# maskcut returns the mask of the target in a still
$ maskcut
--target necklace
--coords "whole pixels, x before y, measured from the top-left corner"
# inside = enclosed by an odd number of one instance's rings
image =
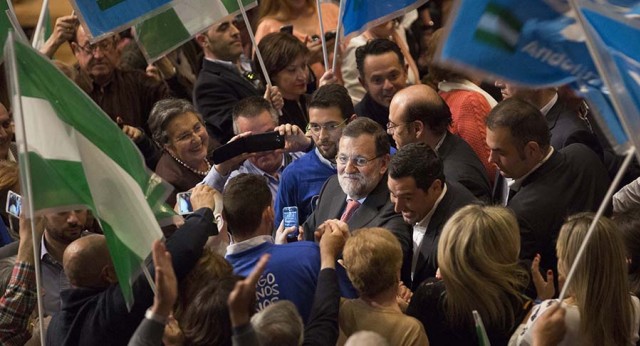
[[[202,176],[206,176],[209,172],[211,169],[211,165],[206,158],[204,160],[207,165],[207,170],[205,171],[201,171],[194,169],[179,159],[171,153],[172,152],[167,151],[172,158],[179,163],[184,167],[190,171],[198,175]]]

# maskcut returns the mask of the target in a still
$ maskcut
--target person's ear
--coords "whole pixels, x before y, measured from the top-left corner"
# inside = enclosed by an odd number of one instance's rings
[[[419,120],[415,120],[417,121],[412,122],[410,126],[411,126],[414,128],[415,132],[415,137],[418,138],[424,136],[426,130],[425,126],[423,122]]]
[[[101,277],[102,281],[103,281],[109,284],[109,285],[118,283],[118,279],[113,264],[109,264],[104,266],[101,272]]]
[[[199,34],[195,37],[197,42],[200,46],[204,48],[204,47],[208,46],[209,42],[208,38],[206,35],[202,34]]]
[[[381,161],[382,163],[380,169],[380,174],[382,175],[386,173],[387,171],[390,160],[390,154],[387,153],[381,157]]]
[[[542,159],[543,155],[544,155],[538,143],[534,141],[530,141],[525,144],[524,151],[526,153],[526,157],[534,157],[537,159]]]
[[[351,122],[357,118],[358,117],[357,114],[353,113],[355,114],[353,114],[348,118],[347,123],[347,124]]]

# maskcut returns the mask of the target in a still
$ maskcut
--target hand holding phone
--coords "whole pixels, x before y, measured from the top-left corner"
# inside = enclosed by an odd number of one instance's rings
[[[269,132],[241,137],[224,145],[219,147],[213,151],[212,157],[215,164],[219,164],[245,153],[250,153],[268,151],[279,149],[283,149],[285,145],[285,138],[276,131]]]
[[[285,229],[291,227],[295,227],[295,231],[288,234],[286,239],[289,241],[293,241],[297,240],[299,234],[298,223],[298,209],[295,205],[291,207],[283,207],[283,224]]]

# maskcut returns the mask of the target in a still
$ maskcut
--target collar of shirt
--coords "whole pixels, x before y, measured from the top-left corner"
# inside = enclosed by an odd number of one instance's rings
[[[443,186],[442,192],[441,193],[437,199],[433,206],[429,212],[421,221],[417,222],[414,226],[414,230],[417,228],[422,228],[425,232],[430,220],[438,206],[444,197],[447,191],[447,187],[446,182]]]
[[[550,109],[554,106],[558,99],[558,95],[556,92],[553,97],[551,99],[545,106],[540,109],[540,112],[545,116],[546,116]]]
[[[96,84],[89,74],[85,73],[82,69],[78,67],[78,74],[76,79],[79,84],[84,84],[88,88],[89,92],[93,92],[96,88],[102,90],[110,85],[116,77],[116,75],[119,71],[119,68],[114,68],[111,75],[109,79],[105,84],[101,85]]]
[[[9,150],[7,154],[7,160],[11,162],[17,162],[17,161],[13,154],[11,150]]]
[[[213,59],[205,57],[204,59],[208,60],[208,61],[220,64],[237,72],[240,73],[239,69],[238,68],[234,63],[230,61],[226,61],[217,59]]]
[[[280,178],[276,178],[276,177],[265,172],[261,169],[256,166],[251,162],[247,159],[243,164],[247,172],[248,173],[255,174],[266,177],[268,180],[274,182],[278,182]],[[285,155],[289,155],[287,153],[283,153],[285,154],[282,154],[282,161],[281,165],[278,169],[276,174],[280,175],[284,169],[285,161]]]
[[[551,146],[548,154],[544,157],[542,161],[541,161],[533,167],[530,171],[520,178],[516,179],[508,180],[508,185],[511,190],[517,191],[519,190],[521,186],[523,181],[531,174],[547,161],[553,153],[555,149]]]
[[[49,254],[47,249],[46,246],[44,234],[43,235],[41,239],[40,258],[42,262],[42,260],[51,262],[53,264],[58,264],[58,262]]]
[[[314,150],[315,154],[320,161],[320,162],[333,169],[337,169],[337,167],[335,163],[333,163],[322,156],[317,147]]]
[[[442,144],[444,140],[447,135],[448,131],[445,131],[445,132],[441,138],[436,145],[434,149],[435,152],[437,153]]]
[[[266,242],[273,243],[274,241],[272,236],[268,235],[264,235],[260,236],[257,236],[238,243],[235,243],[228,246],[226,251],[226,255],[230,255],[240,253],[253,248],[262,244]]]

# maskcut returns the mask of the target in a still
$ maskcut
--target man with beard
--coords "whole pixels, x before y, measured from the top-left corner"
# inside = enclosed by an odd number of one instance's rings
[[[307,138],[301,129],[294,125],[286,124],[278,126],[278,113],[269,102],[260,96],[251,96],[240,101],[233,107],[233,128],[236,135],[231,141],[243,136],[259,134],[271,131],[279,131],[281,136],[285,136],[285,146],[284,150],[267,151],[249,154],[244,153],[225,162],[215,165],[204,178],[203,183],[210,186],[219,191],[223,191],[226,183],[230,178],[242,173],[258,174],[266,179],[274,202],[276,197],[280,181],[280,177],[284,170],[289,164],[303,155],[312,145],[311,139]]]
[[[343,128],[349,120],[355,118],[354,109],[351,99],[346,89],[342,85],[332,84],[323,86],[314,93],[309,104],[309,124],[307,130],[310,134],[315,144],[315,149],[289,165],[283,172],[275,204],[275,222],[278,226],[282,218],[282,208],[294,206],[298,208],[299,225],[303,223],[315,208],[319,193],[323,185],[328,178],[336,174],[336,167],[335,158]]]
[[[329,178],[321,190],[317,207],[304,224],[305,236],[307,240],[314,240],[314,232],[325,220],[338,219],[348,224],[350,231],[367,227],[383,227],[393,232],[400,242],[402,246],[404,257],[401,273],[401,277],[404,282],[410,283],[411,233],[410,226],[403,221],[402,216],[394,211],[394,207],[389,198],[389,191],[387,187],[387,170],[390,157],[389,151],[390,147],[388,137],[382,127],[374,121],[368,118],[357,118],[344,128],[339,144],[336,160],[338,174]]]
[[[80,237],[85,228],[88,216],[88,211],[84,209],[78,210],[62,212],[55,212],[49,213],[44,216],[45,226],[44,234],[41,241],[40,257],[42,278],[42,283],[44,291],[43,302],[44,310],[47,315],[52,315],[60,310],[60,292],[71,287],[62,266],[63,254],[68,245]]]
[[[406,285],[413,290],[417,289],[420,283],[426,279],[434,277],[438,268],[437,259],[438,240],[445,223],[457,210],[467,205],[478,201],[466,188],[455,182],[446,181],[443,164],[434,151],[426,143],[412,143],[404,146],[393,156],[390,163],[388,184],[391,200],[395,207],[395,211],[401,213],[405,222],[413,227],[412,241],[411,284]]]

